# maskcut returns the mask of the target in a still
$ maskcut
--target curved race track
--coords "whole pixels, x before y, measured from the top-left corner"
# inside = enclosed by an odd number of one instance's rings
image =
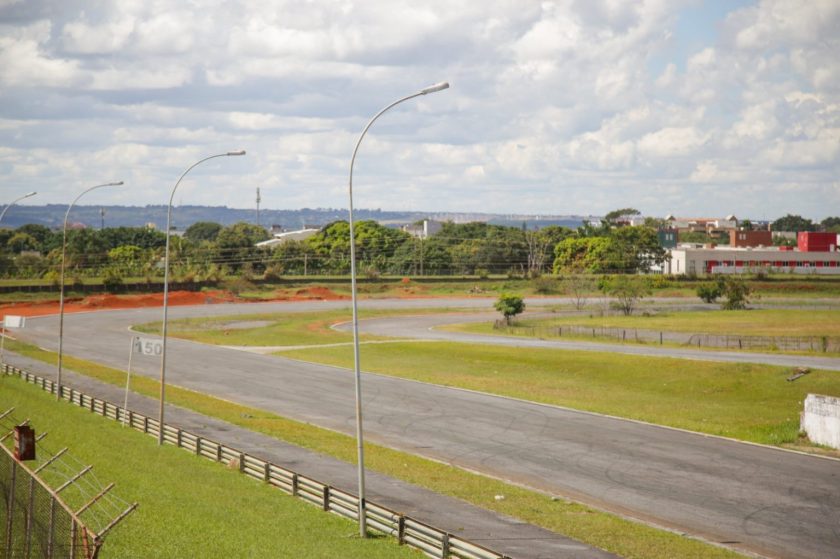
[[[371,440],[551,492],[561,494],[714,541],[773,557],[810,558],[835,556],[840,546],[840,461],[794,453],[560,408],[366,373],[363,382],[366,436]],[[168,382],[350,434],[354,433],[353,377],[347,370],[170,339],[167,370]],[[65,352],[124,369],[127,363],[130,325],[160,319],[160,308],[69,315],[65,316]],[[170,307],[170,318],[265,312],[292,312],[347,307],[347,302],[316,302]],[[433,317],[413,317],[409,320],[381,319],[365,325],[395,335],[454,338],[452,334],[429,330]],[[487,299],[451,300],[365,301],[367,308],[469,307],[486,311],[491,304]],[[52,350],[56,349],[57,317],[30,319],[20,336]],[[154,377],[160,372],[157,360],[135,359],[134,371]],[[465,340],[526,346],[533,341],[467,336]],[[838,360],[832,360],[818,367],[840,369]],[[617,347],[579,342],[592,349]],[[740,355],[721,351],[725,360]],[[757,361],[763,358],[751,353],[747,360]]]

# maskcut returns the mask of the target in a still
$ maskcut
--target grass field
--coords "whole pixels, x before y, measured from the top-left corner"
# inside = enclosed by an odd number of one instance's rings
[[[43,444],[54,451],[66,446],[74,457],[84,463],[93,465],[96,477],[104,483],[116,482],[114,493],[126,500],[139,502],[140,507],[110,533],[99,557],[138,558],[142,559],[182,557],[224,558],[235,557],[308,557],[330,559],[335,557],[416,558],[422,555],[398,546],[395,540],[388,538],[359,539],[355,523],[327,513],[215,463],[195,457],[171,446],[158,447],[154,439],[65,402],[57,403],[52,395],[12,377],[1,378],[0,409],[15,407],[15,416],[30,418],[38,433],[49,432]]]
[[[775,336],[840,336],[840,310],[805,310],[756,309],[752,310],[693,312],[667,312],[649,316],[571,316],[543,319],[531,319],[523,318],[516,321],[517,325],[531,327],[563,325],[578,325],[598,327],[633,328],[666,331],[738,335]],[[471,324],[469,330],[479,329],[488,332],[492,330],[492,325]]]
[[[331,329],[332,325],[352,320],[352,312],[349,308],[338,310],[282,314],[254,314],[231,317],[195,318],[168,321],[168,333],[175,337],[206,343],[221,345],[260,346],[290,346],[344,343],[352,343],[352,333]],[[404,314],[407,311],[366,309],[360,311],[360,319],[382,317]],[[159,334],[161,327],[160,321],[136,326],[133,328],[139,332]],[[443,313],[454,311],[450,309],[418,309],[410,311],[414,314]],[[384,338],[361,333],[360,340],[379,340]]]
[[[786,382],[791,370],[767,365],[721,363],[599,353],[530,348],[526,352],[519,348],[437,342],[423,345],[400,343],[365,347],[361,362],[365,370],[442,385],[453,386],[601,413],[754,442],[776,445],[798,441],[799,415],[805,394],[812,393],[840,396],[840,374],[829,371],[816,371],[794,382]],[[282,356],[352,368],[352,347],[327,347],[283,352]]]
[[[715,559],[742,557],[736,553],[667,531],[657,529],[584,506],[413,455],[366,442],[365,448],[367,468],[563,534],[629,559],[669,559],[675,557],[686,559]],[[339,433],[284,418],[270,413],[174,386],[168,385],[167,398],[169,402],[287,442],[353,463],[356,457],[355,439]],[[65,364],[67,368],[118,386],[124,384],[124,372],[65,355]],[[55,354],[20,342],[11,342],[9,349],[51,364],[55,362]],[[133,382],[133,390],[154,397],[160,392],[158,382],[138,375]],[[496,500],[495,495],[505,495],[505,500]]]

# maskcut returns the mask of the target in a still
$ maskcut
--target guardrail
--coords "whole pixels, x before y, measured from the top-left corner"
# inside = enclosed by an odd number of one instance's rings
[[[163,436],[164,441],[201,457],[236,467],[243,474],[271,485],[295,497],[321,508],[325,511],[358,521],[358,497],[353,494],[199,435],[164,423]],[[366,505],[366,525],[379,532],[397,538],[400,545],[406,545],[420,550],[430,557],[438,559],[512,559],[507,556],[367,500]],[[155,419],[62,385],[61,398],[104,417],[117,421],[157,438],[160,431],[160,423]],[[1,371],[7,375],[14,375],[51,393],[56,394],[56,382],[4,363]]]

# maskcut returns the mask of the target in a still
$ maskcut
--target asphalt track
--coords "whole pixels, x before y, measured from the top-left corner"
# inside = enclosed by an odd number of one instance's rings
[[[377,442],[565,496],[737,548],[770,557],[801,558],[837,557],[840,549],[840,461],[816,457],[566,409],[366,373],[363,382],[366,437]],[[353,377],[347,370],[170,339],[167,381],[350,434],[354,433]],[[126,367],[131,324],[160,319],[160,308],[69,315],[65,316],[65,352],[120,368]],[[171,307],[170,318],[347,307],[347,302],[324,302]],[[453,334],[429,331],[429,317],[414,317],[405,321],[378,320],[366,326],[385,329],[390,335],[405,334],[452,338]],[[368,308],[445,306],[488,309],[489,300],[463,300],[365,301]],[[30,319],[20,336],[50,349],[56,349],[57,318]],[[134,359],[136,372],[156,377],[160,366],[156,360]],[[468,336],[462,339],[487,343],[508,343],[526,348],[530,341]],[[754,362],[766,359],[762,355],[719,352],[718,359],[733,360],[733,355]],[[605,346],[611,351],[633,348],[586,343],[592,350]],[[681,350],[644,347],[648,352],[670,354]],[[829,360],[821,368],[840,369],[838,360]],[[808,359],[796,357],[796,364],[811,363]]]

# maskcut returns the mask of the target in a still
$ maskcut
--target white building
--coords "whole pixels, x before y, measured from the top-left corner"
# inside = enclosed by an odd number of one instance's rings
[[[272,239],[271,239],[257,243],[256,246],[262,248],[272,248],[289,241],[301,241],[313,236],[320,231],[320,229],[314,228],[305,228],[294,231],[286,231],[274,234]]]
[[[671,259],[665,263],[663,272],[667,274],[693,274],[700,275],[722,273],[752,273],[760,271],[784,273],[826,275],[840,275],[840,251],[824,252],[803,252],[796,249],[784,249],[780,247],[752,248],[741,248],[721,247],[709,248],[681,245],[670,251]]]
[[[426,219],[423,220],[423,221],[417,224],[406,225],[402,227],[402,230],[417,238],[426,239],[442,230],[443,226],[442,222]]]

